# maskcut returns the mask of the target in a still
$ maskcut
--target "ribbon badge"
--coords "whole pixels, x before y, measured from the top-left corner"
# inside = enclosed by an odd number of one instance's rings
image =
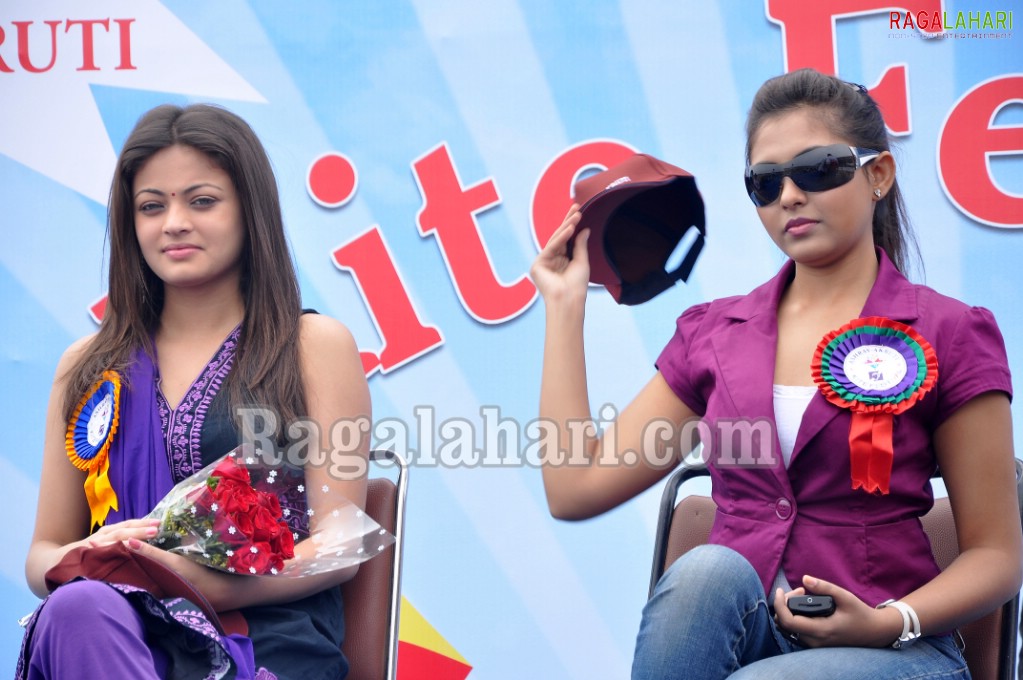
[[[814,380],[822,394],[829,402],[852,411],[849,436],[852,489],[862,488],[869,493],[888,494],[893,460],[893,417],[908,410],[935,385],[938,375],[937,357],[933,347],[911,327],[884,317],[868,317],[854,320],[824,336],[816,349],[811,367]]]
[[[69,459],[75,467],[89,473],[84,484],[85,492],[91,513],[91,526],[102,526],[110,510],[117,510],[117,496],[109,481],[109,448],[119,424],[119,414],[121,382],[119,375],[113,371],[105,371],[102,376],[82,398],[77,405],[69,422],[65,440],[65,446]]]

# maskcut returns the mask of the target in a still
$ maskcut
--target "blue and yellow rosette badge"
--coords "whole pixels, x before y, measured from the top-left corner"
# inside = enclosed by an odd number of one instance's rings
[[[892,439],[894,416],[908,410],[935,385],[938,374],[936,353],[929,343],[910,326],[882,317],[859,318],[826,335],[816,349],[811,367],[814,379],[822,394],[829,402],[852,412],[849,437],[852,489],[862,488],[869,493],[888,494],[894,453]]]
[[[118,427],[121,383],[119,375],[113,371],[105,371],[102,376],[77,404],[68,426],[65,444],[69,459],[76,468],[88,472],[84,487],[91,513],[91,526],[102,526],[110,510],[118,510],[116,494],[109,481],[109,449]]]

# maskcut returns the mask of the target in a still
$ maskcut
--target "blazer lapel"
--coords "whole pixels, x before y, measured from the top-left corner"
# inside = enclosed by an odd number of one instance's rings
[[[777,434],[774,427],[773,388],[774,368],[777,349],[777,305],[781,294],[791,278],[795,266],[790,260],[772,280],[757,288],[741,299],[726,313],[733,323],[713,338],[712,342],[723,388],[734,406],[733,412],[754,423],[765,419],[772,424],[772,438],[771,450],[775,455],[771,467],[784,473]],[[783,485],[787,485],[787,480],[780,480]],[[762,449],[760,456],[768,455]]]

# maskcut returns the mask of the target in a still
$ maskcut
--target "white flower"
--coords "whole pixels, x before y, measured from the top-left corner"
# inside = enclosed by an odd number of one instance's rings
[[[256,569],[254,566],[250,566],[249,569],[250,573],[252,574],[256,574]]]
[[[217,503],[213,503],[212,505],[211,503],[211,510],[215,512],[216,511],[220,508],[219,507]]]
[[[297,490],[301,493],[305,491],[305,489],[304,485],[301,484],[297,486]]]
[[[234,571],[236,570],[232,567],[228,567],[228,571],[232,573],[236,572]]]
[[[310,517],[314,516],[315,512],[312,508],[309,508],[306,513],[309,517]]]
[[[197,514],[197,508],[193,505],[190,509],[190,513],[193,515]]]
[[[234,526],[230,526],[228,529],[229,534],[234,535],[237,531],[235,527]]]
[[[293,537],[294,541],[298,541],[299,539],[299,535],[297,532],[293,532]]]
[[[271,570],[271,574],[276,575],[278,574],[278,569],[277,571],[276,567],[272,567]]]
[[[332,516],[336,518],[340,516],[340,514],[339,510],[335,508],[332,512]]]
[[[234,555],[234,551],[230,549],[225,550],[225,554],[229,557]]]
[[[206,537],[211,537],[213,532],[212,531],[211,529],[206,529],[205,532]]]
[[[282,511],[282,515],[285,517],[290,517],[291,513],[291,512],[290,508],[284,508]]]
[[[321,488],[324,493],[327,493],[329,490],[328,484],[327,486],[326,484],[321,487]]]
[[[259,551],[257,547],[255,546],[250,546],[250,552],[254,554],[258,554]]]

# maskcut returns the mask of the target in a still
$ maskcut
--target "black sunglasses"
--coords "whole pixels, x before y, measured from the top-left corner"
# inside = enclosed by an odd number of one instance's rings
[[[784,164],[760,163],[747,167],[745,173],[745,183],[748,194],[756,206],[765,207],[779,198],[784,177],[789,177],[800,189],[810,192],[822,192],[842,186],[850,181],[857,170],[878,157],[881,152],[875,150],[836,144],[808,150]]]

